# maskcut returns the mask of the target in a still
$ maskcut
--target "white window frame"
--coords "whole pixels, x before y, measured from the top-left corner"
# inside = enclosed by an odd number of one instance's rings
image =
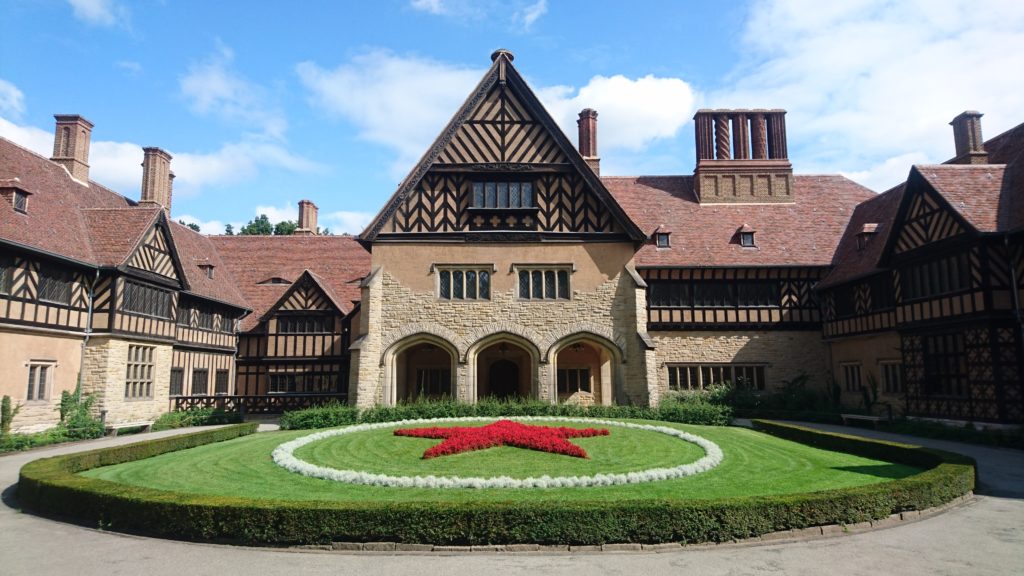
[[[27,374],[27,379],[22,382],[26,383],[27,388],[25,389],[26,401],[31,403],[44,402],[48,402],[52,396],[52,392],[54,380],[54,372],[58,365],[57,360],[37,359],[32,359],[25,363]],[[43,389],[43,393],[39,395],[39,386],[40,376],[45,374],[45,379]]]

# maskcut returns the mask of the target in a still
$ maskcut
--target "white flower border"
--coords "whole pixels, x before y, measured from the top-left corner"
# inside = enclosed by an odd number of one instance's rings
[[[504,418],[515,421],[558,421],[620,427],[663,433],[700,446],[705,452],[705,456],[694,462],[670,468],[654,468],[635,472],[603,474],[589,476],[555,477],[546,476],[521,478],[501,477],[419,476],[396,476],[318,466],[294,457],[294,451],[302,446],[330,437],[384,428],[447,422],[493,421],[501,417],[479,417],[419,419],[363,424],[318,432],[283,443],[273,451],[272,458],[276,464],[292,472],[311,477],[352,484],[388,487],[419,488],[512,488],[558,488],[623,485],[668,480],[690,476],[712,469],[722,462],[723,454],[718,445],[702,437],[669,427],[587,418],[530,416]]]

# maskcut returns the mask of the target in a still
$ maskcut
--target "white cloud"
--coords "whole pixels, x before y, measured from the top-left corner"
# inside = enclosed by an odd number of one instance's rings
[[[114,0],[67,0],[73,10],[75,18],[89,24],[107,27],[118,25],[127,26],[130,16],[127,8]]]
[[[188,100],[193,111],[202,116],[215,115],[232,122],[240,122],[253,127],[257,131],[274,138],[282,138],[287,128],[287,122],[282,111],[269,103],[266,89],[250,81],[232,69],[235,56],[233,50],[218,41],[216,52],[203,62],[191,65],[186,75],[180,78],[181,93]]]
[[[15,85],[5,80],[0,79],[0,115],[15,118],[20,118],[25,111],[24,99],[23,94]]]
[[[115,66],[125,71],[129,74],[134,76],[139,74],[142,70],[142,64],[136,61],[126,60],[115,62]]]
[[[437,15],[444,14],[446,10],[445,6],[442,0],[411,0],[409,5],[413,9]]]
[[[790,156],[800,166],[834,172],[843,169],[880,190],[904,180],[910,165],[896,171],[893,164],[901,159],[938,162],[953,156],[952,131],[947,122],[967,108],[985,112],[985,135],[992,136],[1020,121],[1020,110],[1024,108],[1024,76],[1010,71],[1024,69],[1024,3],[1005,0],[985,4],[983,10],[971,0],[887,2],[883,0],[859,0],[855,2],[823,3],[810,0],[766,0],[753,5],[741,45],[747,61],[727,78],[728,87],[710,94],[708,100],[713,107],[778,107],[788,109]]]
[[[175,220],[179,220],[189,224],[195,224],[199,226],[201,233],[211,235],[219,235],[225,233],[225,229],[227,224],[231,225],[236,234],[244,224],[236,222],[226,223],[217,219],[204,221],[192,215],[183,215],[174,217]]]
[[[321,215],[320,220],[320,228],[330,228],[331,232],[335,234],[351,234],[355,235],[361,233],[373,218],[374,214],[366,212],[346,211],[336,211]]]
[[[408,170],[430,145],[482,75],[483,71],[416,57],[400,57],[384,51],[376,51],[358,56],[334,69],[325,69],[312,62],[302,62],[296,66],[303,85],[310,91],[312,104],[330,115],[347,120],[357,126],[363,139],[386,146],[398,152],[394,168],[398,174]]]
[[[548,11],[548,7],[547,0],[538,0],[534,3],[526,6],[514,13],[513,20],[521,26],[524,31],[529,31],[532,27],[534,23]]]
[[[302,173],[322,171],[321,166],[305,158],[293,154],[278,144],[255,138],[224,144],[214,152],[172,152],[172,169],[175,173],[174,191],[175,197],[190,197],[199,194],[204,187],[248,181],[259,177],[262,170],[273,168]],[[131,198],[136,197],[141,183],[143,151],[141,146],[136,143],[93,140],[90,149],[90,178]],[[31,126],[23,126],[0,118],[0,135],[45,157],[50,157],[53,149],[53,133]]]
[[[598,139],[599,151],[616,149],[641,150],[656,140],[675,137],[681,127],[689,121],[694,111],[695,94],[690,85],[678,78],[660,78],[649,75],[633,80],[620,75],[610,77],[596,76],[578,91],[566,85],[537,89],[538,96],[566,134],[576,140],[578,113],[585,108],[592,108],[598,111]]]
[[[257,216],[264,214],[268,216],[269,221],[273,224],[283,221],[297,221],[298,217],[298,202],[296,201],[284,205],[280,207],[269,205],[260,205],[255,208],[254,215]]]

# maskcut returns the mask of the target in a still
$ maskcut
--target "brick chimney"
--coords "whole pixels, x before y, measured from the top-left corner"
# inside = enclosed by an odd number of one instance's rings
[[[171,155],[159,147],[145,147],[144,152],[142,186],[140,204],[161,206],[169,215],[171,208],[172,181],[174,176],[170,169]]]
[[[64,166],[75,179],[83,183],[87,183],[89,179],[89,167],[88,163],[92,123],[79,115],[63,115],[59,114],[54,116],[56,121],[53,156],[51,160]]]
[[[317,222],[318,208],[311,200],[300,200],[299,205],[298,225],[295,231],[295,235],[316,235],[318,232],[318,226]]]
[[[984,141],[982,136],[981,121],[982,113],[975,111],[964,111],[949,123],[953,126],[956,155],[951,163],[964,164],[988,164],[988,155],[984,148]]]
[[[788,159],[784,109],[701,109],[694,115],[697,164],[695,170],[695,185],[700,203],[793,203],[792,180],[792,166]]]
[[[594,172],[595,174],[600,175],[600,158],[598,154],[597,139],[597,122],[598,112],[592,109],[586,108],[579,113],[578,126],[578,148],[581,155]]]

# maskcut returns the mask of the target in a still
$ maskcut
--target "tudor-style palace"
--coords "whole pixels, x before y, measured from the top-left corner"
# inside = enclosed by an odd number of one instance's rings
[[[0,392],[21,405],[13,429],[27,431],[54,426],[61,393],[81,385],[110,426],[148,422],[169,409],[211,405],[267,413],[337,398],[362,407],[444,395],[469,403],[486,396],[590,404],[656,404],[671,390],[699,389],[723,381],[769,392],[805,374],[822,391],[838,385],[845,405],[858,406],[866,388],[907,416],[1012,424],[1024,423],[1024,322],[1024,124],[986,142],[981,137],[980,113],[966,112],[952,121],[957,156],[942,165],[911,167],[906,183],[879,195],[839,175],[794,175],[788,156],[783,109],[699,110],[695,119],[696,165],[692,176],[601,176],[595,110],[580,112],[578,146],[573,147],[515,68],[511,52],[498,50],[486,75],[363,233],[359,237],[319,235],[316,205],[302,200],[295,236],[204,236],[173,221],[171,156],[159,148],[144,148],[141,194],[131,200],[89,179],[90,122],[77,115],[58,115],[51,159],[0,138]]]

